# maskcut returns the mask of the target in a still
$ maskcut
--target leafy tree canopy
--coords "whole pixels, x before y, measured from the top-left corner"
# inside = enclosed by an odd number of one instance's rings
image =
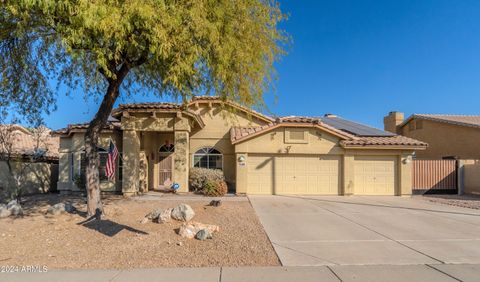
[[[32,118],[38,118],[44,111],[48,112],[54,108],[57,92],[48,81],[56,81],[70,89],[82,88],[86,96],[102,95],[112,83],[118,82],[123,94],[153,93],[185,98],[201,91],[214,91],[217,95],[237,101],[248,106],[257,105],[262,102],[262,93],[271,86],[274,62],[284,53],[283,47],[288,41],[286,34],[278,28],[278,23],[285,18],[275,0],[11,0],[0,0],[0,109],[14,109]]]

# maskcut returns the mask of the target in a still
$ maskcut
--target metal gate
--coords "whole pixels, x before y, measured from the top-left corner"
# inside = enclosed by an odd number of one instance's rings
[[[413,160],[412,169],[412,177],[413,181],[412,190],[413,194],[437,194],[444,193],[446,194],[457,193],[457,167],[456,160]]]

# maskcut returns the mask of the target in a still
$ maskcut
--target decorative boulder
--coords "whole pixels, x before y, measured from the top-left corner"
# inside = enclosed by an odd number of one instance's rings
[[[11,215],[14,216],[23,216],[23,211],[22,207],[18,204],[13,206],[9,209]]]
[[[9,202],[8,203],[6,207],[8,208],[6,209],[10,209],[14,206],[19,205],[18,201],[15,199],[13,200],[12,200]]]
[[[219,231],[219,226],[215,225],[204,224],[196,222],[192,222],[188,223],[184,223],[180,228],[178,234],[183,237],[191,239],[195,237],[200,230],[204,230],[204,229],[208,230],[210,234],[214,233]]]
[[[0,204],[0,218],[5,218],[10,216],[11,215],[11,211],[8,209],[6,205],[2,204],[1,206]]]
[[[172,217],[171,216],[173,208],[169,208],[164,210],[163,210],[158,217],[157,220],[158,223],[163,223],[170,222]]]
[[[154,209],[156,210],[152,210],[148,215],[147,213],[146,218],[148,218],[148,219],[153,221],[157,220],[163,210],[161,209]]]
[[[199,240],[213,239],[212,235],[208,229],[201,229],[201,230],[197,232],[195,238]]]
[[[194,211],[189,205],[185,204],[180,204],[172,210],[171,217],[175,219],[175,220],[184,221],[189,221],[194,217],[195,213]]]
[[[69,213],[73,213],[75,211],[75,207],[70,203],[66,202],[68,203],[58,203],[48,208],[47,212],[48,214],[57,215],[67,212]]]
[[[70,202],[66,202],[64,206],[65,206],[65,211],[69,213],[73,213],[77,210],[76,209]]]
[[[17,216],[22,216],[23,214],[23,210],[17,200],[12,200],[7,204],[6,209],[8,210],[9,214],[7,216],[7,212],[3,212],[3,216],[5,217],[9,216],[10,215]]]

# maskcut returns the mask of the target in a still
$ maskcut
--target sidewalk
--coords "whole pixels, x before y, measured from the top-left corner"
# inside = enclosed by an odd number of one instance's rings
[[[39,281],[51,282],[60,281],[88,282],[107,281],[197,281],[202,282],[273,281],[277,282],[288,281],[316,282],[320,281],[333,282],[345,281],[368,282],[379,281],[383,282],[422,281],[440,282],[445,281],[479,281],[480,273],[480,265],[466,264],[436,264],[434,265],[366,265],[344,266],[278,267],[245,267],[235,268],[227,267],[221,268],[217,267],[209,268],[169,268],[122,270],[54,270],[44,273],[0,273],[0,281],[10,282]]]

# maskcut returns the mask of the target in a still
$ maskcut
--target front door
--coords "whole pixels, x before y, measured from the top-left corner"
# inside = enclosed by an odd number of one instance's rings
[[[172,172],[173,154],[171,153],[158,153],[158,163],[157,161],[158,173],[158,188],[170,188],[164,186],[170,186],[172,182]]]

